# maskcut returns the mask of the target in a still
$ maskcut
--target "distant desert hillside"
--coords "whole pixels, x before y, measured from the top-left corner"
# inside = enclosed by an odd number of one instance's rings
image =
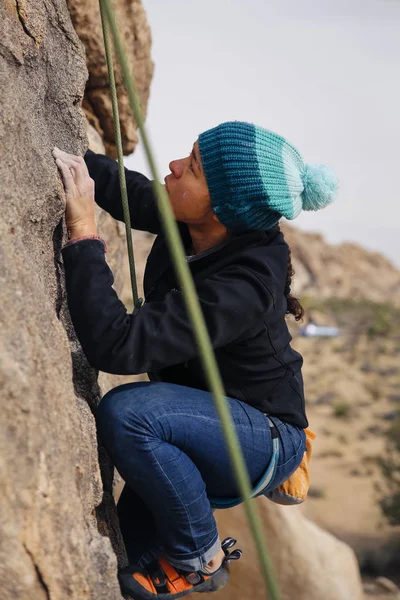
[[[304,232],[286,224],[281,228],[292,251],[295,274],[293,292],[300,297],[308,296],[321,299],[336,298],[359,300],[363,299],[380,303],[389,303],[400,307],[400,271],[382,254],[369,251],[356,244],[346,243],[335,245],[327,243],[321,234]],[[135,231],[133,235],[138,274],[138,279],[141,283],[147,255],[150,250],[154,238],[151,234]],[[123,298],[129,298],[130,291],[129,280],[129,270],[126,265],[126,283]]]
[[[296,272],[294,290],[299,296],[309,296],[323,298],[337,297],[357,300],[364,299],[376,302],[382,302],[400,306],[400,271],[385,257],[379,253],[369,251],[356,244],[350,243],[344,243],[337,245],[328,244],[322,235],[303,232],[295,228],[286,225],[281,229],[285,232],[285,237],[292,250],[294,267]]]

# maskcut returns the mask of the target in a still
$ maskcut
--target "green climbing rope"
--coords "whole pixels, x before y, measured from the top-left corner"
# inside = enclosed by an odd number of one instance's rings
[[[126,234],[132,292],[134,308],[138,308],[142,305],[142,300],[138,298],[136,274],[132,238],[132,234],[126,181],[124,168],[122,143],[118,104],[112,54],[107,19],[104,9],[104,5],[100,2],[100,9],[106,58],[110,88],[110,92],[112,104],[115,140],[117,150],[119,174],[120,186]]]
[[[119,34],[110,0],[98,0],[105,15],[112,34],[114,45],[123,74],[124,81],[132,111],[139,128],[154,182],[155,192],[157,196],[159,211],[176,272],[183,294],[209,388],[213,395],[241,496],[244,500],[245,510],[258,553],[262,572],[270,600],[279,600],[280,598],[273,569],[262,534],[262,523],[255,505],[251,498],[251,484],[244,459],[224,391],[222,382],[192,277],[186,261],[183,245],[168,197],[164,187],[160,184],[157,170],[146,131],[136,88],[130,70]]]

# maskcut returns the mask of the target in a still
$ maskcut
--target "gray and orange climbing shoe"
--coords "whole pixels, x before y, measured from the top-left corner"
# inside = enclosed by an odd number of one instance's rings
[[[231,538],[226,538],[221,545],[225,555],[221,565],[215,572],[210,574],[202,571],[188,572],[175,568],[162,557],[151,563],[144,569],[130,565],[119,571],[119,580],[122,592],[135,600],[173,600],[194,592],[210,592],[219,590],[226,584],[229,577],[229,564],[231,560],[237,560],[242,556],[242,551],[237,549],[232,552],[228,552],[237,542]]]

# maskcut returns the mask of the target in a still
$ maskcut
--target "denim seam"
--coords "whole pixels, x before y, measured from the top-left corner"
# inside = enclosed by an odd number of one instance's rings
[[[301,452],[301,448],[302,442],[301,440],[298,446],[298,447],[292,456],[284,463],[278,464],[278,468],[281,468],[285,466],[291,461],[295,458],[297,458],[298,454]],[[305,451],[304,449],[303,453]],[[281,440],[280,441],[282,444]]]
[[[199,570],[205,567],[209,563],[204,558],[207,552],[208,552],[212,549],[214,545],[216,545],[219,540],[219,535],[217,531],[216,536],[212,543],[205,547],[201,552],[199,556],[194,556],[186,554],[185,557],[178,558],[171,554],[165,553],[166,558],[170,560],[171,564],[174,563],[179,563],[184,564],[191,563],[196,560],[200,566],[199,569],[194,570]]]
[[[198,415],[194,415],[190,413],[179,412],[175,412],[173,416],[182,416],[194,419],[200,419],[208,421],[216,422],[220,422],[218,416],[214,417],[216,418],[211,418],[207,416]],[[241,423],[239,424],[234,423],[236,427],[250,428],[256,431],[264,431],[264,427],[256,427],[256,428],[250,424]],[[248,417],[247,412],[246,415]],[[239,399],[238,402],[240,402]]]
[[[188,513],[186,506],[182,501],[176,487],[170,479],[165,471],[161,465],[158,459],[155,455],[152,449],[150,449],[151,453],[152,454],[160,469],[164,474],[164,475],[171,485],[180,501],[181,505],[184,507],[192,539],[194,540],[196,539],[194,535],[193,534],[191,522]],[[197,548],[196,550],[197,554],[199,551]],[[197,539],[196,541],[196,547],[197,545]]]

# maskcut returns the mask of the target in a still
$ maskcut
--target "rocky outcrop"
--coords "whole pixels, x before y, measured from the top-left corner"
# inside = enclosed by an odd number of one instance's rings
[[[257,501],[261,516],[268,551],[276,576],[281,600],[358,600],[362,600],[364,596],[355,556],[348,546],[303,517],[300,507],[284,507],[276,505],[261,497]],[[233,536],[238,539],[238,545],[244,552],[241,561],[233,565],[230,584],[218,595],[221,600],[247,599],[258,600],[266,598],[264,585],[259,572],[258,561],[253,542],[248,531],[247,519],[241,506],[227,511],[216,511],[220,534]]]
[[[328,244],[322,235],[303,232],[286,224],[282,229],[292,250],[294,267],[296,272],[294,289],[295,293],[301,296],[317,297],[321,299],[334,297],[358,300],[365,299],[375,302],[391,303],[396,306],[400,306],[400,271],[386,258],[381,253],[369,251],[354,243]]]
[[[112,470],[100,448],[101,479],[95,426],[92,412],[100,397],[97,373],[88,367],[74,334],[67,312],[60,250],[66,238],[63,220],[65,201],[63,188],[50,151],[54,145],[80,155],[87,147],[84,114],[80,107],[87,77],[84,49],[74,29],[64,0],[7,0],[0,4],[0,168],[1,174],[0,257],[1,302],[0,307],[0,387],[1,391],[0,456],[0,489],[1,505],[0,564],[1,598],[5,600],[56,600],[89,598],[112,600],[121,598],[116,575],[117,555],[122,563],[124,556],[115,517],[111,486]],[[100,231],[111,243],[108,257],[114,268],[120,260],[123,238],[117,225],[107,215],[99,214]],[[135,137],[127,125],[124,130],[127,148],[132,149]],[[140,10],[138,2],[133,2],[130,26],[134,29],[132,19]],[[141,24],[146,40],[149,33],[142,14]],[[114,382],[105,378],[103,391]],[[93,26],[86,20],[88,33]],[[131,35],[141,38],[139,30]]]
[[[109,94],[107,68],[105,60],[101,22],[98,0],[67,0],[71,16],[75,29],[85,46],[87,64],[89,75],[83,105],[89,120],[102,137],[108,154],[115,157],[114,134],[111,100]],[[151,36],[144,9],[140,0],[118,0],[113,2],[120,33],[125,45],[127,58],[131,60],[133,73],[139,94],[144,115],[145,115],[153,71],[153,64],[150,57]],[[129,154],[133,151],[138,141],[135,122],[130,109],[127,95],[122,83],[121,72],[118,61],[114,60],[124,154]]]

